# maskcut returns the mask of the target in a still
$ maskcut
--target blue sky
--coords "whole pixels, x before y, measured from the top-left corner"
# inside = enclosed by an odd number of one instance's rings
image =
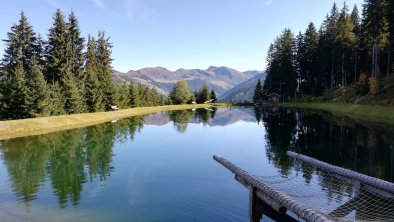
[[[54,12],[59,7],[67,16],[72,8],[79,19],[82,34],[85,38],[89,33],[96,36],[98,31],[104,31],[114,45],[112,56],[114,60],[113,65],[114,69],[125,72],[131,69],[160,66],[173,70],[180,68],[198,68],[205,69],[209,66],[228,66],[242,71],[251,70],[264,70],[266,65],[266,53],[269,45],[281,32],[285,28],[291,28],[295,34],[305,30],[311,20],[318,28],[335,0],[12,0],[0,0],[0,38],[4,40],[12,24],[18,22],[20,10],[24,10],[35,31],[46,37],[47,31],[52,25]],[[346,0],[351,10],[356,3],[361,12],[362,0]],[[4,51],[3,41],[0,45],[1,56]],[[341,8],[344,1],[336,1]]]

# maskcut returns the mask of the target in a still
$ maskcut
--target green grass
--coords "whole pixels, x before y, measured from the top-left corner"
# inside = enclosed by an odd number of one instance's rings
[[[394,106],[369,105],[361,104],[334,103],[326,102],[328,103],[315,103],[290,102],[286,103],[281,103],[280,106],[294,108],[314,109],[319,110],[324,110],[330,112],[334,114],[340,114],[348,116],[357,119],[374,122],[387,123],[394,124]]]
[[[87,126],[133,116],[165,111],[200,108],[217,107],[226,106],[228,104],[206,104],[184,105],[174,105],[150,107],[142,107],[118,110],[118,111],[105,112],[89,113],[66,115],[36,118],[15,120],[0,121],[0,140],[18,137],[43,134],[51,132],[65,130]]]

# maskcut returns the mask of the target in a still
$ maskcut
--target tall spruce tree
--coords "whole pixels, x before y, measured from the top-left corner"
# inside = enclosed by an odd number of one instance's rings
[[[338,48],[341,57],[340,68],[341,66],[340,77],[337,77],[337,79],[340,79],[341,85],[346,85],[349,74],[349,69],[351,68],[350,63],[347,62],[352,54],[353,48],[356,42],[356,34],[352,31],[354,31],[354,25],[352,20],[348,12],[348,8],[345,2],[341,12],[337,24],[338,31],[336,37],[336,44]]]
[[[361,26],[361,22],[359,13],[358,9],[356,5],[354,5],[354,7],[351,13],[350,17],[354,26],[353,32],[355,36],[355,41],[353,46],[352,47],[353,50],[352,55],[352,60],[351,64],[353,68],[353,84],[355,85],[357,81],[357,77],[360,70],[359,69],[359,64],[360,44]]]
[[[294,97],[296,95],[297,85],[296,57],[296,41],[293,34],[290,29],[285,29],[279,37],[275,41],[272,47],[270,47],[268,58],[268,65],[267,76],[263,89],[270,89],[274,92],[281,94],[283,99],[286,99],[290,97]]]
[[[70,43],[70,50],[69,55],[70,65],[71,71],[77,80],[80,85],[81,86],[78,87],[83,88],[84,78],[84,74],[83,70],[84,60],[83,52],[84,46],[84,40],[81,36],[80,30],[77,17],[75,16],[74,11],[71,11],[71,12],[68,18],[67,29],[67,31]]]
[[[388,28],[387,11],[388,13],[388,1],[384,0],[365,0],[363,6],[363,43],[365,52],[366,60],[371,62],[363,64],[370,64],[369,67],[364,65],[366,69],[369,68],[372,77],[376,77],[382,73],[382,67],[384,70],[384,63],[381,62],[385,60],[380,57],[384,56],[383,52],[387,49],[389,41],[388,40],[389,35]]]
[[[70,68],[70,58],[71,46],[68,35],[67,30],[67,24],[65,23],[64,16],[59,8],[54,14],[54,20],[53,27],[49,29],[48,38],[48,43],[46,46],[46,63],[45,72],[46,80],[51,83],[59,82],[62,76],[66,75]]]
[[[85,100],[87,107],[88,111],[91,112],[104,111],[105,109],[103,102],[103,91],[102,91],[98,76],[98,63],[96,55],[96,42],[93,37],[89,36],[87,46],[87,51],[85,55],[86,64],[85,65],[85,88],[84,86],[85,92]]]
[[[18,24],[14,24],[11,28],[11,31],[7,33],[7,39],[3,40],[6,45],[5,52],[1,62],[0,91],[1,96],[0,109],[0,113],[2,113],[3,118],[11,119],[20,118],[25,118],[30,117],[30,110],[29,90],[26,81],[32,65],[32,59],[37,51],[37,40],[36,35],[32,27],[28,22],[23,10],[20,14],[20,19]]]
[[[1,112],[4,117],[8,119],[19,119],[26,118],[30,117],[29,95],[27,89],[25,76],[26,72],[23,65],[23,61],[24,57],[21,49],[19,48],[15,65],[10,66],[6,71],[6,76],[2,78],[2,82],[0,87],[2,96],[2,100],[1,102],[3,106]]]
[[[96,55],[98,63],[97,69],[99,82],[101,83],[101,88],[103,91],[103,103],[105,107],[108,111],[113,104],[114,106],[115,98],[115,89],[112,77],[112,72],[111,61],[112,63],[111,55],[111,51],[112,45],[109,41],[109,38],[106,38],[104,32],[99,32],[97,43]]]
[[[210,100],[210,92],[207,84],[205,82],[202,87],[198,92],[196,96],[196,102],[199,103],[204,103]]]
[[[130,97],[128,86],[125,81],[123,81],[116,85],[116,103],[119,108],[128,108],[130,107],[129,103],[131,96]]]
[[[29,23],[23,11],[20,14],[20,19],[18,24],[14,24],[11,28],[11,31],[7,33],[7,39],[3,40],[5,43],[5,50],[4,55],[1,62],[1,67],[2,65],[5,74],[8,69],[14,70],[17,63],[17,60],[21,60],[23,67],[23,69],[28,70],[31,65],[31,59],[34,55],[37,49],[37,38],[32,26]]]
[[[49,94],[48,87],[44,75],[38,62],[33,56],[32,59],[32,66],[27,79],[27,85],[29,97],[29,112],[31,117],[47,116],[50,114],[49,105]]]
[[[60,79],[60,82],[62,86],[62,93],[64,97],[64,108],[67,113],[71,114],[80,113],[84,111],[85,110],[84,101],[84,100],[81,93],[74,75],[70,72],[72,71],[68,69],[67,72],[62,75]]]
[[[256,84],[253,96],[253,103],[255,104],[259,102],[259,100],[262,100],[263,98],[263,90],[262,85],[260,79],[258,79],[257,84]]]
[[[313,23],[310,23],[304,34],[298,37],[297,46],[297,63],[299,75],[299,79],[300,89],[303,93],[319,95],[321,92],[321,87],[319,83],[318,73],[317,66],[317,59],[318,45],[319,37],[316,29]]]
[[[138,87],[133,84],[133,81],[130,81],[129,86],[130,102],[130,107],[139,107],[141,102],[141,98],[138,89]]]
[[[217,98],[216,94],[214,90],[211,90],[210,97],[212,101],[212,103],[216,103],[217,102]]]

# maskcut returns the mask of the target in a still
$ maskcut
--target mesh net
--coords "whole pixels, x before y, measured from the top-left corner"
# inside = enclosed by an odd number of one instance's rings
[[[263,181],[278,190],[290,196],[296,200],[334,221],[394,221],[394,191],[380,189],[371,185],[364,184],[360,182],[317,167],[308,163],[303,162],[296,159],[291,172],[285,176],[279,176],[259,177]]]

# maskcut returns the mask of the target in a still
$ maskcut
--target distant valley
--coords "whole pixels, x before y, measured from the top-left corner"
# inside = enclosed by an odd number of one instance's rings
[[[212,66],[205,70],[197,69],[179,69],[174,72],[162,67],[156,67],[140,69],[135,71],[131,70],[126,73],[124,73],[114,70],[114,78],[117,82],[124,80],[128,82],[132,80],[134,84],[140,84],[144,86],[155,87],[158,91],[160,93],[167,96],[173,87],[174,83],[180,80],[185,80],[188,84],[191,91],[199,90],[203,84],[206,83],[210,89],[213,89],[221,101],[228,101],[229,95],[236,95],[237,101],[247,100],[250,96],[250,87],[254,88],[258,78],[265,78],[265,72],[261,71],[251,71],[241,72],[234,69],[222,66],[218,67]],[[221,96],[225,94],[225,98]]]

